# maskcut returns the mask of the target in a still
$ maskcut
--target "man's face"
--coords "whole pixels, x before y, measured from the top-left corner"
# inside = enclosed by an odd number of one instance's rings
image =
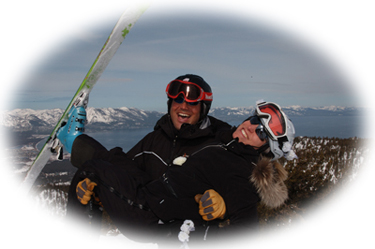
[[[258,127],[258,124],[253,124],[248,120],[247,120],[240,125],[233,134],[233,138],[238,138],[240,142],[246,145],[250,145],[256,148],[258,148],[265,144],[267,140],[262,141],[258,136],[256,132],[256,128]]]
[[[199,121],[200,115],[201,105],[200,101],[197,105],[191,105],[184,101],[182,102],[184,103],[178,103],[173,100],[172,103],[171,107],[170,112],[171,119],[175,128],[178,130],[180,130],[182,124],[185,123],[191,124],[195,124]]]

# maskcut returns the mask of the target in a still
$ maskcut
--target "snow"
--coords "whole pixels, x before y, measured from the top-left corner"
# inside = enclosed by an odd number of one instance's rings
[[[20,149],[25,150],[34,150],[34,147],[33,146],[25,145]]]
[[[30,167],[32,163],[32,162],[28,165],[30,166],[25,166],[20,169],[13,171],[17,174],[22,173],[26,173]]]
[[[298,105],[290,105],[292,106],[284,107],[286,109],[291,109],[295,111],[298,111],[303,110],[303,107],[302,107]]]
[[[112,234],[108,234],[104,236],[100,236],[98,248],[110,248],[109,246],[117,245],[122,248],[138,248],[142,249],[144,248],[146,249],[151,248],[149,249],[155,248],[159,248],[157,244],[151,243],[138,243],[131,240],[121,234],[114,236],[110,235]]]

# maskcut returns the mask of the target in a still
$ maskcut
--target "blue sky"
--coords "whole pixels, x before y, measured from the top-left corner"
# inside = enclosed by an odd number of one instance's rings
[[[236,14],[236,11],[225,11],[218,9],[187,8],[183,6],[177,6],[168,11],[160,10],[157,5],[151,5],[135,25],[110,63],[90,95],[89,105],[95,107],[134,107],[147,110],[166,111],[166,96],[164,91],[168,82],[184,73],[193,73],[202,76],[212,87],[214,94],[213,107],[239,107],[254,106],[255,102],[260,98],[278,103],[283,106],[295,105],[306,106],[362,106],[357,93],[353,91],[351,82],[328,56],[314,45],[286,28],[250,15],[246,18]],[[75,24],[76,31],[68,33],[56,43],[51,43],[42,56],[35,59],[27,74],[17,82],[21,86],[15,89],[9,109],[20,108],[45,109],[52,108],[65,108],[89,69],[121,13],[122,9],[116,9],[109,15],[98,16],[94,19],[89,19],[89,24],[85,22]]]

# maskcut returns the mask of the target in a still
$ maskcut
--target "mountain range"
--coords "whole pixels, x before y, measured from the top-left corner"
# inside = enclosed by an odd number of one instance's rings
[[[86,126],[87,131],[93,132],[117,129],[119,130],[126,129],[153,127],[155,123],[164,113],[160,112],[140,110],[141,109],[124,107],[118,108],[97,108],[87,107],[87,114],[88,122]],[[13,132],[20,132],[49,133],[62,115],[64,110],[60,109],[32,110],[33,109],[17,109],[10,111],[3,111],[1,114],[0,127]],[[312,107],[290,106],[282,108],[289,117],[298,116],[359,116],[364,110],[360,108],[331,106],[327,107]],[[219,108],[212,108],[208,114],[232,124],[237,124],[245,119],[254,112],[254,107],[223,107]]]

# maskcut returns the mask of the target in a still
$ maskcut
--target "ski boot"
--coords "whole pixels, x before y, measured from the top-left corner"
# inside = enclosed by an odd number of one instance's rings
[[[58,130],[56,134],[57,138],[62,144],[65,148],[67,152],[71,153],[73,143],[76,137],[82,134],[83,134],[86,121],[86,111],[84,107],[82,106],[73,106],[69,113],[69,118],[67,123]],[[59,152],[58,152],[58,154],[63,154]]]

